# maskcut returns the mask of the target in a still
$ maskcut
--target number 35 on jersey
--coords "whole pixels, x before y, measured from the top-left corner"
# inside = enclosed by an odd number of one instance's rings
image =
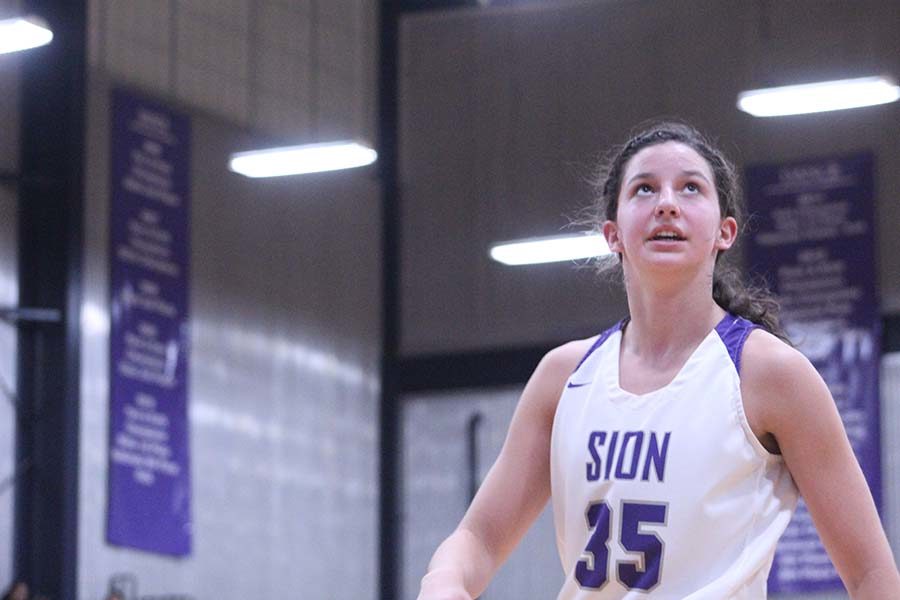
[[[615,511],[604,500],[589,504],[585,514],[591,536],[575,569],[575,579],[583,589],[598,590],[606,586],[612,577],[621,585],[630,590],[650,591],[660,583],[663,565],[664,543],[658,532],[666,525],[668,506],[664,503],[622,501]],[[611,560],[611,547],[623,549],[622,559]],[[611,544],[613,534],[619,542]]]

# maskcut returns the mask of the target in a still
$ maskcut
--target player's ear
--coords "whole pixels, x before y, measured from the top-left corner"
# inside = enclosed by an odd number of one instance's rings
[[[736,221],[732,216],[727,216],[720,224],[715,246],[716,249],[721,251],[728,250],[733,245],[736,240],[738,227]]]
[[[611,252],[616,253],[622,253],[623,251],[618,228],[616,222],[607,219],[602,226],[602,232],[607,242],[607,244]]]

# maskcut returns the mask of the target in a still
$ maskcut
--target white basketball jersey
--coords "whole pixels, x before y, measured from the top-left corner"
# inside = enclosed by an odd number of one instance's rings
[[[754,324],[728,313],[692,354],[675,378],[663,388],[640,396],[620,389],[618,379],[622,323],[601,335],[567,382],[554,417],[551,447],[552,495],[558,550],[567,577],[557,600],[665,599],[678,600],[757,600],[766,597],[766,584],[777,541],[790,521],[799,492],[780,456],[769,454],[752,433],[743,410],[739,374],[741,349]]]

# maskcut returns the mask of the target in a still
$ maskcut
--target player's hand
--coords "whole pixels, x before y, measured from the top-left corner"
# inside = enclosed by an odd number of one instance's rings
[[[466,591],[465,589],[460,586],[454,589],[446,589],[438,591],[436,590],[426,591],[423,589],[416,600],[474,600]]]
[[[417,600],[474,600],[472,596],[467,592],[458,573],[454,570],[450,569],[437,569],[431,571],[422,578],[421,587]]]

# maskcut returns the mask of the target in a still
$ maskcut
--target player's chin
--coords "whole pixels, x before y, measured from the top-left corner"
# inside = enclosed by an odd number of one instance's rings
[[[697,258],[690,248],[684,247],[664,247],[662,248],[656,247],[654,248],[646,248],[642,254],[642,259],[648,262],[658,262],[662,261],[668,263],[687,263],[695,261]]]
[[[686,239],[670,240],[649,239],[644,242],[643,246],[645,251],[655,253],[681,253],[690,251],[693,247],[690,241]]]
[[[684,270],[692,270],[701,266],[703,259],[689,252],[668,251],[643,253],[639,261],[644,269],[655,272],[672,273]]]

